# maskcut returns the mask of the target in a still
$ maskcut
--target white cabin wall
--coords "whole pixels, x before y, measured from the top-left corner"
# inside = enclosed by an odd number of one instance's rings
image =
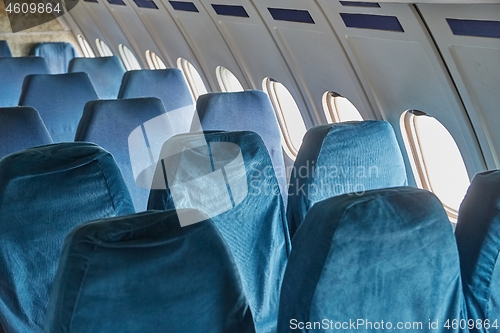
[[[452,18],[476,20],[487,20],[496,21],[500,20],[500,5],[492,5],[422,5],[418,6],[433,36],[446,63],[459,92],[475,130],[478,139],[483,149],[488,169],[500,168],[500,120],[499,114],[500,110],[500,39],[474,36],[458,36],[453,34],[445,18]]]
[[[140,8],[131,0],[125,0],[127,7],[108,4],[103,0],[98,3],[79,2],[86,9],[79,11],[75,8],[71,13],[79,27],[92,45],[95,38],[103,38],[115,52],[119,43],[129,46],[144,63],[143,54],[148,48],[159,55],[167,65],[175,68],[177,58],[182,57],[193,63],[200,73],[209,91],[220,91],[214,71],[218,65],[228,68],[246,89],[261,89],[262,79],[268,75],[286,86],[297,101],[307,127],[325,123],[321,97],[325,91],[332,90],[350,99],[365,119],[385,119],[393,125],[403,152],[405,152],[399,122],[400,114],[408,109],[420,109],[436,117],[450,132],[459,146],[470,176],[489,167],[498,167],[498,155],[500,147],[500,135],[493,133],[500,118],[494,119],[494,112],[483,110],[491,108],[491,104],[479,107],[483,113],[479,117],[477,104],[471,100],[494,101],[500,95],[490,96],[470,97],[473,87],[466,87],[458,78],[468,73],[460,73],[446,43],[457,43],[456,36],[435,33],[444,30],[442,15],[462,11],[471,15],[480,9],[486,13],[498,9],[499,5],[477,5],[471,10],[469,5],[448,5],[428,4],[419,6],[381,2],[379,8],[348,7],[332,0],[220,0],[216,1],[192,0],[199,12],[175,11],[168,0],[154,0],[159,10]],[[346,27],[340,16],[340,12],[396,16],[405,32],[399,32],[351,28]],[[316,24],[275,21],[268,11],[268,7],[308,10]],[[211,4],[243,5],[249,18],[217,15]],[[498,39],[481,44],[474,40],[470,46],[498,48]],[[499,15],[493,12],[480,18],[498,20]],[[81,17],[87,11],[98,24],[92,24],[90,19]],[[413,182],[408,160],[405,155],[411,185]],[[487,60],[492,61],[498,53],[494,49]],[[426,23],[430,27],[434,36],[427,30]],[[436,47],[434,39],[443,45]],[[121,28],[130,23],[130,28]],[[492,76],[486,82],[494,80]]]

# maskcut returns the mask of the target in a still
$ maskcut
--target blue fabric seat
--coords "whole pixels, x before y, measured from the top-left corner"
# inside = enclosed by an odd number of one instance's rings
[[[88,221],[103,218],[130,214],[134,212],[131,199],[120,172],[111,154],[92,144],[86,143],[62,143],[33,148],[9,155],[0,160],[0,326],[7,332],[43,332],[50,289],[55,275],[62,246],[65,238],[73,228]]]
[[[431,192],[409,187],[394,188],[368,191],[358,195],[344,194],[316,203],[309,211],[293,239],[293,246],[283,282],[280,304],[278,332],[329,332],[346,330],[352,332],[381,332],[386,330],[416,332],[462,332],[459,327],[446,329],[446,321],[451,326],[454,319],[457,325],[463,319],[462,325],[467,319],[461,283],[458,253],[451,225],[439,200]],[[399,322],[406,326],[409,322],[410,327],[397,327]]]
[[[30,107],[14,107],[10,108],[0,108],[0,158],[17,151],[33,147],[52,143],[52,140],[46,128],[37,111]]]
[[[149,169],[153,174],[163,143],[175,133],[162,103],[158,98],[138,98],[136,99],[106,100],[89,101],[86,105],[75,136],[75,141],[87,141],[95,143],[112,153],[119,166],[132,197],[136,211],[146,211],[150,187],[146,184],[141,187],[137,184],[136,179]]]
[[[81,58],[75,58],[70,61],[68,72],[83,72],[87,73],[100,99],[115,99],[117,98],[123,76],[126,71],[120,59],[115,56],[109,57]]]
[[[30,50],[29,55],[42,57],[46,60],[51,74],[64,74],[68,72],[68,68],[69,62],[78,55],[75,50],[71,44],[66,42],[46,42],[42,43],[37,43],[32,46]]]
[[[12,57],[12,54],[9,46],[6,40],[0,40],[0,57]]]
[[[126,72],[123,78],[118,97],[120,98],[156,97],[161,99],[165,107],[166,112],[171,113],[170,119],[172,120],[176,133],[182,133],[189,132],[195,109],[191,94],[183,75],[181,71],[175,68],[160,70],[134,70]]]
[[[382,121],[363,121],[332,124],[319,126],[309,129],[304,138],[292,171],[288,191],[288,200],[287,215],[290,231],[292,238],[307,212],[315,203],[333,196],[348,193],[361,193],[367,190],[391,187],[403,186],[407,184],[407,178],[403,159],[393,129],[389,123]]]
[[[268,149],[283,197],[286,207],[287,193],[286,173],[282,148],[280,131],[276,116],[268,96],[266,93],[256,90],[248,90],[241,92],[219,93],[213,93],[202,95],[197,100],[196,108],[200,122],[201,128],[197,122],[193,123],[192,131],[197,131],[201,129],[206,130],[243,131],[253,131],[260,135]]]
[[[40,57],[14,57],[12,58],[0,58],[0,77],[4,79],[0,79],[0,107],[10,107],[18,105],[20,96],[22,91],[23,83],[26,75],[35,74],[49,74],[49,70],[44,59]]]
[[[275,332],[276,328],[280,286],[290,247],[284,207],[277,180],[273,173],[262,172],[272,166],[268,151],[261,138],[255,132],[207,132],[178,135],[170,138],[163,146],[155,176],[149,201],[148,208],[160,210],[191,208],[199,209],[209,215],[227,243],[233,254],[243,282],[243,286],[253,315],[257,332]],[[181,220],[181,224],[188,225],[197,221]]]
[[[98,99],[97,95],[87,74],[83,73],[69,73],[71,74],[49,75],[30,75],[25,78],[19,104],[23,106],[29,106],[33,107],[38,111],[48,130],[54,142],[70,142],[74,140],[78,124],[83,113],[84,106],[88,101]]]
[[[495,318],[500,326],[500,259],[499,255],[500,251],[500,170],[495,170],[477,174],[474,178],[460,207],[455,234],[458,246],[463,284],[469,318],[476,320],[482,320],[489,319],[492,323]],[[470,332],[499,332],[498,328],[489,330],[475,328]]]
[[[64,245],[58,270],[54,282],[48,309],[46,332],[88,332],[111,333],[119,332],[224,333],[255,333],[252,317],[232,255],[213,223],[199,212],[183,210],[178,214],[197,214],[205,221],[186,227],[180,226],[176,211],[148,212],[117,218],[105,219],[77,227],[67,238]]]

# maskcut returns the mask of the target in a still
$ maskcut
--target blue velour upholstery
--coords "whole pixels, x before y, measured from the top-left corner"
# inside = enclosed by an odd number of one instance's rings
[[[200,217],[205,221],[181,228],[176,211],[161,212],[146,212],[120,218],[104,219],[77,227],[66,239],[61,257],[61,261],[54,282],[48,309],[46,332],[54,333],[65,332],[86,332],[113,333],[117,332],[226,333],[255,333],[252,317],[233,258],[226,244],[213,224],[206,216]],[[196,211],[182,211],[178,214],[202,214]]]
[[[205,94],[200,96],[197,101],[196,108],[202,129],[207,130],[242,131],[253,131],[260,135],[268,149],[283,197],[286,206],[287,197],[286,192],[287,187],[284,160],[281,144],[281,138],[280,131],[276,116],[268,96],[266,93],[257,90],[247,91],[240,92],[218,93]],[[200,129],[197,120],[193,125],[192,130],[196,131]]]
[[[460,329],[445,329],[446,319],[451,327],[453,320],[467,319],[461,283],[458,253],[451,225],[439,200],[431,192],[409,187],[394,188],[368,191],[361,195],[346,194],[330,198],[315,204],[309,211],[293,239],[293,247],[283,281],[280,305],[278,332],[332,332],[337,331],[360,332],[406,331],[411,332],[459,332]],[[397,327],[398,323],[416,325],[409,327]]]
[[[43,332],[50,289],[56,270],[64,239],[74,227],[91,220],[133,213],[133,206],[127,189],[120,172],[111,154],[92,144],[86,143],[62,143],[33,148],[9,155],[0,160],[0,326],[7,332]]]
[[[44,59],[40,57],[15,57],[11,58],[0,58],[0,84],[0,107],[8,107],[17,106],[22,91],[23,83],[25,76],[31,74],[49,74],[49,70]]]
[[[149,186],[139,187],[135,180],[142,170],[138,170],[134,173],[135,166],[150,166],[154,171],[163,143],[175,133],[162,103],[158,98],[138,98],[136,99],[106,100],[89,101],[86,105],[75,136],[75,141],[88,141],[97,144],[112,153],[125,179],[137,212],[146,210],[149,194]]]
[[[279,190],[278,184],[273,172],[266,172],[272,165],[267,149],[260,137],[255,132],[205,132],[205,134],[185,134],[172,137],[163,146],[157,171],[161,176],[166,175],[167,181],[163,179],[166,189],[156,189],[151,191],[148,209],[198,208],[209,215],[227,242],[235,258],[254,319],[257,332],[275,332],[276,327],[280,285],[284,271],[290,246],[283,202]]]
[[[0,40],[0,57],[12,57],[12,54],[9,46],[6,40]]]
[[[481,320],[489,319],[492,323],[495,318],[500,325],[500,224],[500,170],[478,173],[474,178],[460,207],[455,234],[459,251],[463,285],[469,318]],[[471,332],[500,332],[498,328],[487,331],[483,329],[472,329]]]
[[[359,122],[346,122],[319,126],[309,129],[305,135],[291,174],[288,192],[288,200],[287,215],[290,231],[292,237],[304,218],[308,210],[317,202],[333,196],[352,192],[361,193],[367,190],[407,185],[407,180],[404,162],[393,129],[389,123],[382,121],[363,121]]]
[[[100,99],[115,99],[117,98],[123,76],[126,70],[119,58],[115,56],[109,57],[81,58],[75,58],[70,61],[68,72],[83,72],[87,73]]]
[[[46,128],[37,111],[30,107],[14,107],[10,108],[0,108],[0,158],[14,152],[33,147],[52,143],[52,140]]]
[[[195,107],[189,89],[182,73],[179,69],[173,68],[159,70],[134,70],[126,72],[123,78],[118,97],[120,98],[156,97],[161,99],[165,107],[166,112],[172,113],[171,118],[173,122],[176,133],[182,133],[189,132],[194,113]]]
[[[83,73],[69,73],[71,74],[49,75],[30,75],[26,77],[23,86],[23,90],[20,98],[19,105],[33,107],[38,111],[48,130],[54,142],[69,142],[74,140],[78,124],[83,112],[84,106],[88,101],[98,99],[97,95],[87,74]]]
[[[71,60],[72,59],[77,56],[76,51],[70,43],[64,42],[46,42],[44,43],[38,43],[34,44],[30,50],[30,55],[42,57],[46,60],[51,74],[63,74],[68,72],[68,65]]]

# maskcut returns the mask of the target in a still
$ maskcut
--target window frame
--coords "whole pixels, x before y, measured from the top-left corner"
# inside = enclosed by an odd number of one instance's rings
[[[327,122],[328,123],[339,123],[347,121],[363,121],[364,119],[359,111],[352,103],[349,99],[333,91],[326,91],[323,95],[322,99],[322,103],[323,109]],[[341,120],[341,116],[338,108],[336,104],[337,98],[341,98],[345,99],[354,106],[361,119]]]
[[[216,77],[220,88],[222,92],[237,92],[244,91],[244,89],[241,83],[235,75],[230,71],[226,68],[222,66],[217,66],[216,71]],[[233,89],[232,85],[231,84],[231,80],[233,80],[237,82],[239,86],[237,89]]]
[[[146,50],[145,54],[147,63],[148,63],[148,67],[153,70],[165,69],[167,68],[163,61],[162,60],[156,53],[150,50]]]
[[[263,91],[266,92],[269,97],[277,118],[280,129],[282,144],[283,149],[290,159],[295,160],[296,158],[300,147],[295,147],[292,140],[290,132],[283,109],[280,103],[280,99],[276,90],[276,85],[280,84],[291,94],[287,88],[278,81],[269,77],[264,78],[262,83]],[[300,116],[307,132],[307,129],[303,120],[302,115],[299,110]]]
[[[77,40],[83,53],[84,57],[89,58],[95,58],[95,54],[87,40],[80,34],[77,35]]]
[[[420,140],[418,136],[415,121],[416,117],[423,116],[432,117],[432,116],[420,110],[411,109],[403,112],[400,118],[400,126],[403,130],[402,137],[407,150],[410,163],[417,186],[418,187],[429,191],[435,193],[427,170],[426,163],[421,147]],[[458,210],[451,207],[444,203],[440,200],[451,222],[456,223],[458,216]]]
[[[105,57],[114,56],[113,52],[112,51],[108,45],[103,41],[98,38],[96,38],[95,43],[100,57]]]
[[[177,67],[181,70],[187,83],[192,96],[195,103],[199,96],[208,93],[208,90],[199,72],[194,65],[187,60],[181,57],[177,59]],[[197,81],[204,86],[202,88],[196,83]],[[197,78],[194,77],[197,76]]]
[[[127,70],[127,71],[136,70],[141,70],[142,68],[137,58],[131,49],[126,46],[122,44],[119,44],[119,52],[121,59]]]

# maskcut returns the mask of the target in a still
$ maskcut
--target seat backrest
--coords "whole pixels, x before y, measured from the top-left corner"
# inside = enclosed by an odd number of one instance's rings
[[[12,54],[9,46],[6,40],[0,40],[0,57],[12,57]]]
[[[10,58],[0,58],[0,77],[5,79],[0,80],[0,107],[8,107],[17,106],[22,90],[24,78],[28,75],[33,74],[49,74],[49,70],[44,59],[40,57],[14,57]]]
[[[189,88],[181,71],[175,68],[170,68],[161,70],[134,70],[126,72],[123,78],[118,97],[121,98],[156,97],[161,99],[165,107],[166,112],[172,113],[170,117],[174,124],[175,133],[182,133],[189,132],[195,109]]]
[[[403,158],[393,130],[390,124],[384,121],[362,121],[331,124],[311,128],[305,135],[291,173],[288,191],[288,198],[287,217],[292,238],[308,211],[316,202],[338,195],[348,193],[362,193],[367,190],[391,187],[403,186],[407,184],[407,178]]]
[[[14,107],[10,108],[0,108],[0,158],[17,151],[33,147],[52,143],[52,140],[46,128],[37,111],[30,107]]]
[[[109,57],[81,58],[75,58],[70,61],[68,72],[83,72],[87,73],[100,99],[115,99],[117,98],[123,76],[126,71],[122,63],[119,58],[115,56]]]
[[[495,170],[477,174],[474,178],[460,207],[455,234],[458,246],[463,284],[469,318],[482,321],[487,319],[500,321],[498,315],[500,311],[500,186],[500,170]],[[485,332],[484,328],[471,330],[471,332]],[[488,332],[499,332],[493,329]]]
[[[52,281],[55,274],[64,239],[73,228],[88,221],[103,218],[130,214],[134,212],[130,196],[119,170],[111,154],[92,144],[86,143],[63,143],[28,149],[3,158],[0,163],[0,282],[0,324],[6,332],[43,332],[46,310]]]
[[[49,75],[30,75],[25,78],[19,104],[23,106],[29,106],[33,107],[38,111],[48,130],[54,142],[69,142],[73,141],[76,133],[77,126],[82,115],[85,104],[89,101],[98,99],[97,95],[87,74],[83,73],[69,73],[71,74]]]
[[[279,290],[290,247],[284,207],[276,178],[272,172],[264,172],[273,167],[268,151],[261,138],[255,132],[207,132],[203,134],[185,134],[172,137],[163,145],[149,201],[148,209],[163,210],[167,209],[196,208],[209,215],[228,244],[235,258],[254,319],[257,332],[275,332],[279,298]],[[186,225],[196,222],[191,220],[180,220],[181,224]]]
[[[166,113],[162,102],[157,98],[137,98],[136,99],[104,100],[91,101],[87,103],[77,130],[75,141],[86,141],[95,143],[112,153],[125,179],[137,212],[146,210],[150,186],[139,186],[135,180],[149,168],[154,172],[163,143],[174,134],[168,113]]]
[[[46,42],[42,43],[37,43],[32,46],[29,53],[31,55],[42,57],[46,60],[51,74],[63,74],[68,72],[68,65],[71,60],[72,59],[77,56],[77,54],[74,48],[70,43],[64,42]]]
[[[49,305],[46,332],[97,332],[104,333],[127,332],[163,332],[182,333],[186,332],[241,333],[255,333],[252,317],[233,258],[226,244],[213,224],[207,217],[196,211],[180,211],[179,214],[197,214],[205,221],[186,227],[180,226],[176,211],[161,212],[147,212],[123,217],[100,220],[76,228],[66,239],[62,253],[59,267],[54,282]]]
[[[202,95],[197,100],[196,108],[200,122],[193,123],[192,131],[200,131],[199,124],[203,130],[246,131],[253,131],[260,135],[264,142],[269,152],[273,164],[286,207],[287,195],[286,172],[285,168],[279,127],[274,110],[267,94],[261,91],[255,90],[246,90],[248,91],[223,93],[213,93]]]
[[[400,187],[370,191],[357,195],[346,194],[330,198],[315,204],[307,213],[306,218],[293,239],[293,248],[283,281],[280,305],[278,332],[354,331],[369,332],[381,332],[387,330],[418,332],[461,332],[459,322],[463,326],[467,319],[461,283],[458,253],[451,225],[439,200],[431,193],[417,188]],[[319,323],[326,326],[295,330],[301,323]]]

